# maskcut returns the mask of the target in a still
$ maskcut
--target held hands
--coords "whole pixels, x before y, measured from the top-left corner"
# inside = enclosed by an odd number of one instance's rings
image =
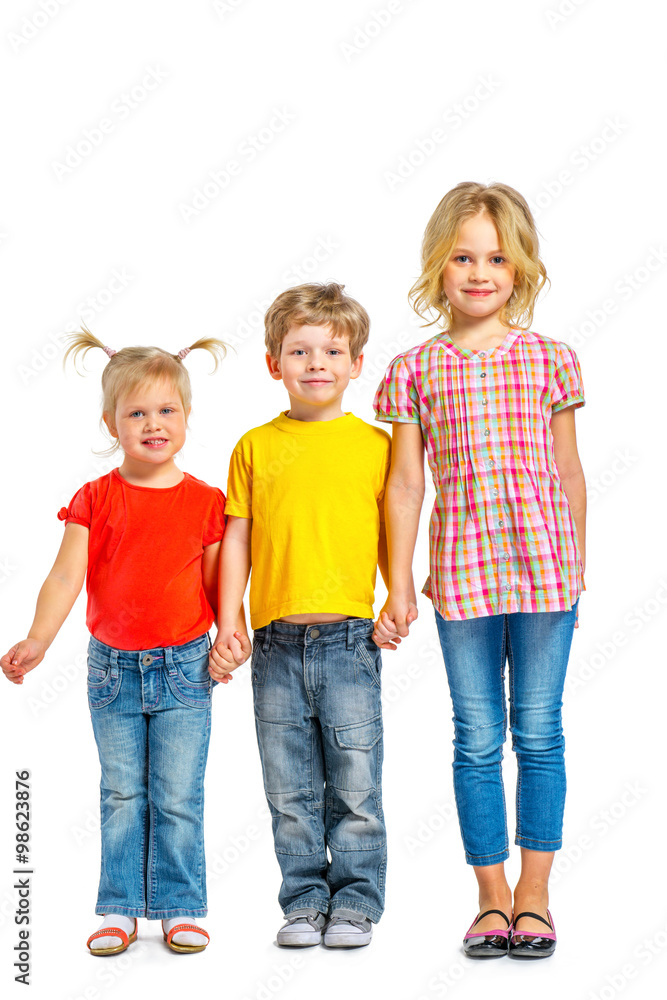
[[[418,618],[418,610],[414,598],[408,597],[396,598],[390,593],[384,605],[376,622],[372,638],[379,648],[395,650],[403,637],[407,637],[410,625]]]
[[[0,665],[7,679],[15,684],[22,684],[25,674],[39,665],[43,659],[48,646],[46,642],[40,640],[28,638],[19,642],[0,658]]]
[[[242,632],[222,629],[219,633],[209,655],[209,672],[213,680],[226,684],[233,679],[232,671],[245,662],[251,654],[252,646],[249,637]]]

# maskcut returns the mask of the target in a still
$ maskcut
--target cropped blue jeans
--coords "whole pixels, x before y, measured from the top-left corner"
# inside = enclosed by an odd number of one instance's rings
[[[381,653],[372,640],[373,620],[358,618],[325,624],[305,625],[275,621],[254,631],[252,677],[256,725],[266,795],[272,817],[275,851],[284,877],[278,899],[285,914],[309,906],[333,917],[337,910],[352,910],[377,922],[383,913],[386,860],[386,837],[381,798],[381,774],[383,746],[380,687]]]
[[[454,713],[454,790],[466,861],[473,866],[489,866],[509,858],[507,820],[501,764],[508,720],[505,690],[505,665],[509,666],[509,725],[518,768],[516,795],[516,844],[532,850],[550,852],[561,848],[566,783],[561,712],[564,685],[577,608],[576,602],[570,611],[503,614],[464,620],[445,620],[436,609],[436,622],[446,667]]]
[[[199,917],[207,914],[203,822],[205,769],[209,743],[212,681],[208,672],[209,638],[205,634],[185,645],[133,651],[113,649],[91,636],[88,657],[88,699],[101,767],[101,871],[96,912],[159,919],[180,916]]]

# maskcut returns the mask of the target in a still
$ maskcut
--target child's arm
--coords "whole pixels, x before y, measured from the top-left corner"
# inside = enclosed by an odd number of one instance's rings
[[[586,485],[577,447],[575,424],[575,406],[569,406],[552,415],[550,425],[553,438],[554,457],[561,484],[565,493],[573,516],[578,546],[582,564],[582,573],[585,569],[586,521]],[[578,611],[575,626],[578,627]]]
[[[229,515],[220,553],[218,608],[218,634],[209,659],[209,671],[214,680],[225,682],[230,679],[229,673],[248,659],[252,647],[246,632],[243,598],[250,573],[251,563],[251,535],[252,519]]]
[[[577,448],[575,424],[575,407],[571,406],[561,410],[552,415],[550,423],[554,446],[554,457],[560,480],[572,512],[582,564],[585,570],[585,552],[586,488],[584,476]]]
[[[8,680],[16,684],[22,683],[24,675],[40,663],[68,615],[83,585],[87,566],[89,529],[82,524],[70,523],[65,528],[63,540],[55,562],[39,593],[34,620],[29,631],[28,637],[15,645],[0,660],[0,665]]]
[[[385,511],[388,559],[389,593],[376,625],[374,637],[380,648],[395,649],[400,638],[408,635],[409,626],[417,617],[416,597],[412,574],[412,562],[425,490],[424,473],[424,448],[420,424],[400,422],[393,424],[391,467],[385,492]]]
[[[204,592],[211,607],[217,618],[218,604],[218,592],[219,562],[221,543],[220,541],[204,547],[202,559],[202,580]]]

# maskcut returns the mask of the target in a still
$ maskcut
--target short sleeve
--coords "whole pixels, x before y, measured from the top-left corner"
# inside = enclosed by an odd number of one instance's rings
[[[384,505],[385,491],[391,463],[391,439],[386,434],[386,445],[383,463],[382,480],[382,487],[377,499],[380,521],[385,522]]]
[[[238,516],[248,518],[252,518],[252,466],[250,454],[250,444],[247,438],[242,438],[236,446],[232,454],[230,461],[227,489],[227,499],[225,509],[227,515]]]
[[[419,396],[406,360],[405,355],[399,355],[390,364],[376,392],[373,406],[377,420],[387,422],[409,422],[420,423],[420,413]]]
[[[225,515],[226,511],[226,505],[225,496],[219,488],[214,489],[215,494],[204,530],[203,541],[204,547],[215,543],[221,541],[224,534],[226,519]]]
[[[67,523],[65,524],[74,523],[80,524],[86,527],[90,528],[92,515],[92,497],[91,484],[87,483],[76,493],[67,507],[62,507],[57,515],[58,519]]]
[[[556,412],[570,406],[580,407],[585,404],[583,384],[579,362],[574,351],[563,343],[557,343],[556,370],[551,383],[551,398],[552,412]]]

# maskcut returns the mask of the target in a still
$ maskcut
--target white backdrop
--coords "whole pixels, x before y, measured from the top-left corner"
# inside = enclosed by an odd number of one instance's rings
[[[89,377],[61,371],[62,333],[83,320],[112,347],[151,342],[176,351],[204,333],[220,336],[237,347],[213,378],[206,355],[189,357],[195,404],[182,464],[188,471],[224,489],[229,454],[240,434],[286,408],[286,395],[264,370],[262,314],[275,293],[302,280],[339,280],[368,308],[373,322],[364,375],[349,390],[346,408],[371,421],[373,392],[391,356],[431,335],[417,326],[405,296],[418,271],[420,239],[428,218],[441,196],[460,180],[505,181],[524,193],[535,211],[552,288],[539,302],[533,328],[576,348],[582,365],[588,405],[576,415],[589,490],[587,585],[572,653],[565,709],[569,785],[564,849],[557,857],[551,903],[561,942],[549,963],[467,963],[459,947],[476,905],[474,874],[465,864],[453,807],[451,710],[430,602],[421,597],[419,620],[400,652],[385,655],[385,804],[389,838],[387,909],[370,948],[354,953],[279,950],[273,943],[281,915],[276,901],[279,879],[261,783],[247,667],[216,693],[207,785],[210,949],[187,959],[165,951],[157,924],[140,923],[141,940],[125,955],[101,963],[88,956],[99,864],[98,763],[86,705],[84,598],[80,599],[44,661],[21,688],[0,687],[0,979],[13,994],[15,928],[13,782],[16,769],[33,770],[33,997],[109,999],[210,989],[237,1000],[384,995],[414,1000],[448,997],[581,998],[658,997],[666,975],[667,913],[664,897],[664,622],[667,599],[664,517],[664,336],[659,311],[665,295],[664,116],[664,14],[659,5],[588,0],[455,4],[428,0],[367,2],[111,0],[5,0],[2,6],[2,200],[0,244],[5,464],[0,562],[2,652],[27,633],[37,593],[63,535],[55,514],[82,483],[109,471],[98,426],[102,356],[88,355]],[[420,587],[427,569],[426,525],[430,492],[414,565]],[[508,750],[508,807],[512,813],[514,765]]]

